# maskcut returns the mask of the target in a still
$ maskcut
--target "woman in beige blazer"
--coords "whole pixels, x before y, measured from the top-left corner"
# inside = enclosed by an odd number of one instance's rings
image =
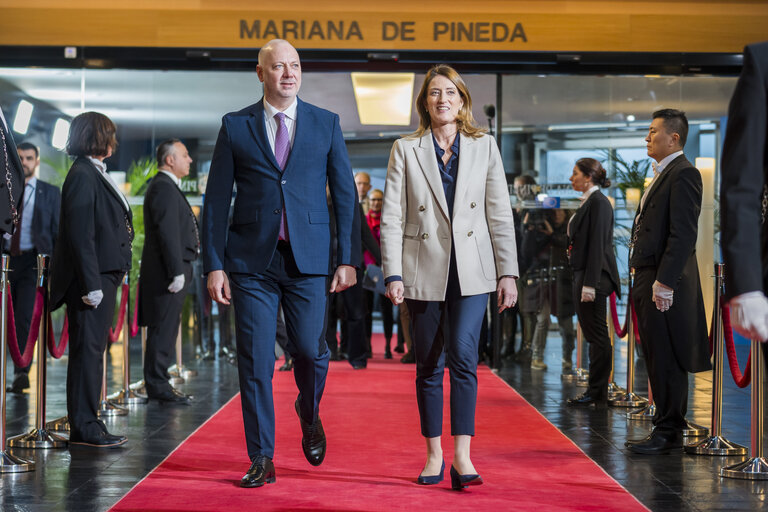
[[[515,281],[518,275],[513,216],[501,159],[494,139],[474,124],[470,94],[460,75],[448,65],[437,65],[428,72],[416,101],[421,124],[416,132],[395,142],[389,161],[381,224],[382,261],[388,296],[395,305],[406,300],[412,318],[413,342],[417,365],[416,387],[422,434],[426,439],[427,461],[417,481],[421,484],[435,484],[442,481],[445,464],[440,443],[443,401],[442,383],[446,361],[450,371],[451,433],[454,438],[455,454],[451,469],[452,488],[456,489],[483,483],[470,460],[470,440],[473,435],[477,385],[476,373],[479,335],[490,292],[497,291],[499,312],[515,304],[517,293]]]

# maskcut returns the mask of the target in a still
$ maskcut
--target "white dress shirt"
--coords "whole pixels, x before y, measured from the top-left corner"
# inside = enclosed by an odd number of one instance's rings
[[[271,105],[264,98],[264,119],[268,138],[271,149],[274,155],[275,149],[275,142],[277,127],[277,121],[274,116],[281,111]],[[292,149],[295,136],[295,132],[297,108],[297,101],[295,98],[293,103],[282,112],[285,114],[284,122],[289,136],[289,144]]]
[[[181,179],[179,178],[169,171],[160,168],[159,172],[164,174],[168,176],[175,183],[177,187],[181,188]]]
[[[37,181],[37,177],[33,177],[25,184],[21,224],[21,229],[19,243],[19,249],[22,251],[27,251],[34,248],[31,231],[34,217],[35,195]]]
[[[94,164],[97,169],[103,177],[112,187],[117,193],[127,213],[130,209],[127,200],[118,186],[111,177],[106,171],[107,166],[101,161],[95,158],[88,156],[89,161]]]

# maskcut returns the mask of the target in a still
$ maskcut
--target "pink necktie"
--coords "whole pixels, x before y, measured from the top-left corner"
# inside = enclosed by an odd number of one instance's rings
[[[278,164],[283,171],[290,152],[290,142],[288,132],[284,122],[285,114],[279,111],[275,116],[277,127],[275,139],[275,156]],[[280,228],[279,235],[279,239],[287,241],[289,240],[285,210],[285,204],[283,204]]]

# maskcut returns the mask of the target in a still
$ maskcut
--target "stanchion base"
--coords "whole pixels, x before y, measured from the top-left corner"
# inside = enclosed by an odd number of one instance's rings
[[[633,411],[626,414],[627,420],[638,421],[652,421],[653,418],[656,412],[656,408],[655,404],[647,404],[644,408]]]
[[[698,455],[723,456],[747,455],[748,451],[746,447],[730,442],[721,436],[712,436],[695,443],[684,447],[684,451],[689,454]]]
[[[561,380],[565,382],[570,382],[576,379],[577,377],[576,373],[572,370],[568,370],[561,373]]]
[[[70,433],[70,425],[68,420],[68,416],[63,416],[63,417],[47,422],[45,426],[46,430],[55,432],[64,433]]]
[[[647,399],[633,393],[626,393],[619,396],[614,399],[609,399],[608,402],[609,406],[618,407],[626,407],[635,408],[644,407],[647,403]]]
[[[704,437],[709,435],[709,429],[700,425],[696,424],[692,422],[688,421],[687,424],[687,428],[684,429],[682,433],[683,437]]]
[[[98,417],[107,417],[122,416],[127,415],[129,411],[125,408],[115,404],[109,401],[101,401],[100,406],[98,412]]]
[[[177,376],[171,375],[169,379],[168,380],[169,383],[173,386],[185,383],[185,379],[183,377],[176,375]]]
[[[768,461],[761,457],[754,457],[737,464],[721,468],[720,475],[722,477],[751,480],[768,480]]]
[[[12,473],[34,471],[35,469],[35,462],[20,458],[11,454],[7,450],[3,452],[0,450],[0,473]]]
[[[187,379],[191,377],[195,377],[198,375],[198,371],[187,367],[186,366],[182,366],[179,370],[180,376],[184,378],[185,379]]]
[[[138,394],[140,395],[147,396],[145,384],[144,380],[142,379],[130,385],[129,387]]]
[[[608,389],[607,393],[609,397],[614,398],[620,395],[626,394],[626,389],[620,386],[614,382],[609,382]]]
[[[66,447],[68,443],[67,439],[43,429],[33,429],[30,432],[7,439],[7,446],[15,448],[45,449],[58,448],[62,448]]]
[[[146,404],[148,400],[147,396],[140,395],[128,387],[128,390],[122,390],[107,397],[110,402],[121,405],[139,405]]]

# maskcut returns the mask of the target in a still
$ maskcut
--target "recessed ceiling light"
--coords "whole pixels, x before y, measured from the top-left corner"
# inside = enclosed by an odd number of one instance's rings
[[[56,122],[54,128],[51,144],[54,148],[61,150],[65,147],[69,132],[70,122],[62,118],[58,118]]]
[[[22,99],[19,103],[13,125],[13,130],[18,133],[23,135],[27,133],[34,108],[33,104],[28,101]]]

